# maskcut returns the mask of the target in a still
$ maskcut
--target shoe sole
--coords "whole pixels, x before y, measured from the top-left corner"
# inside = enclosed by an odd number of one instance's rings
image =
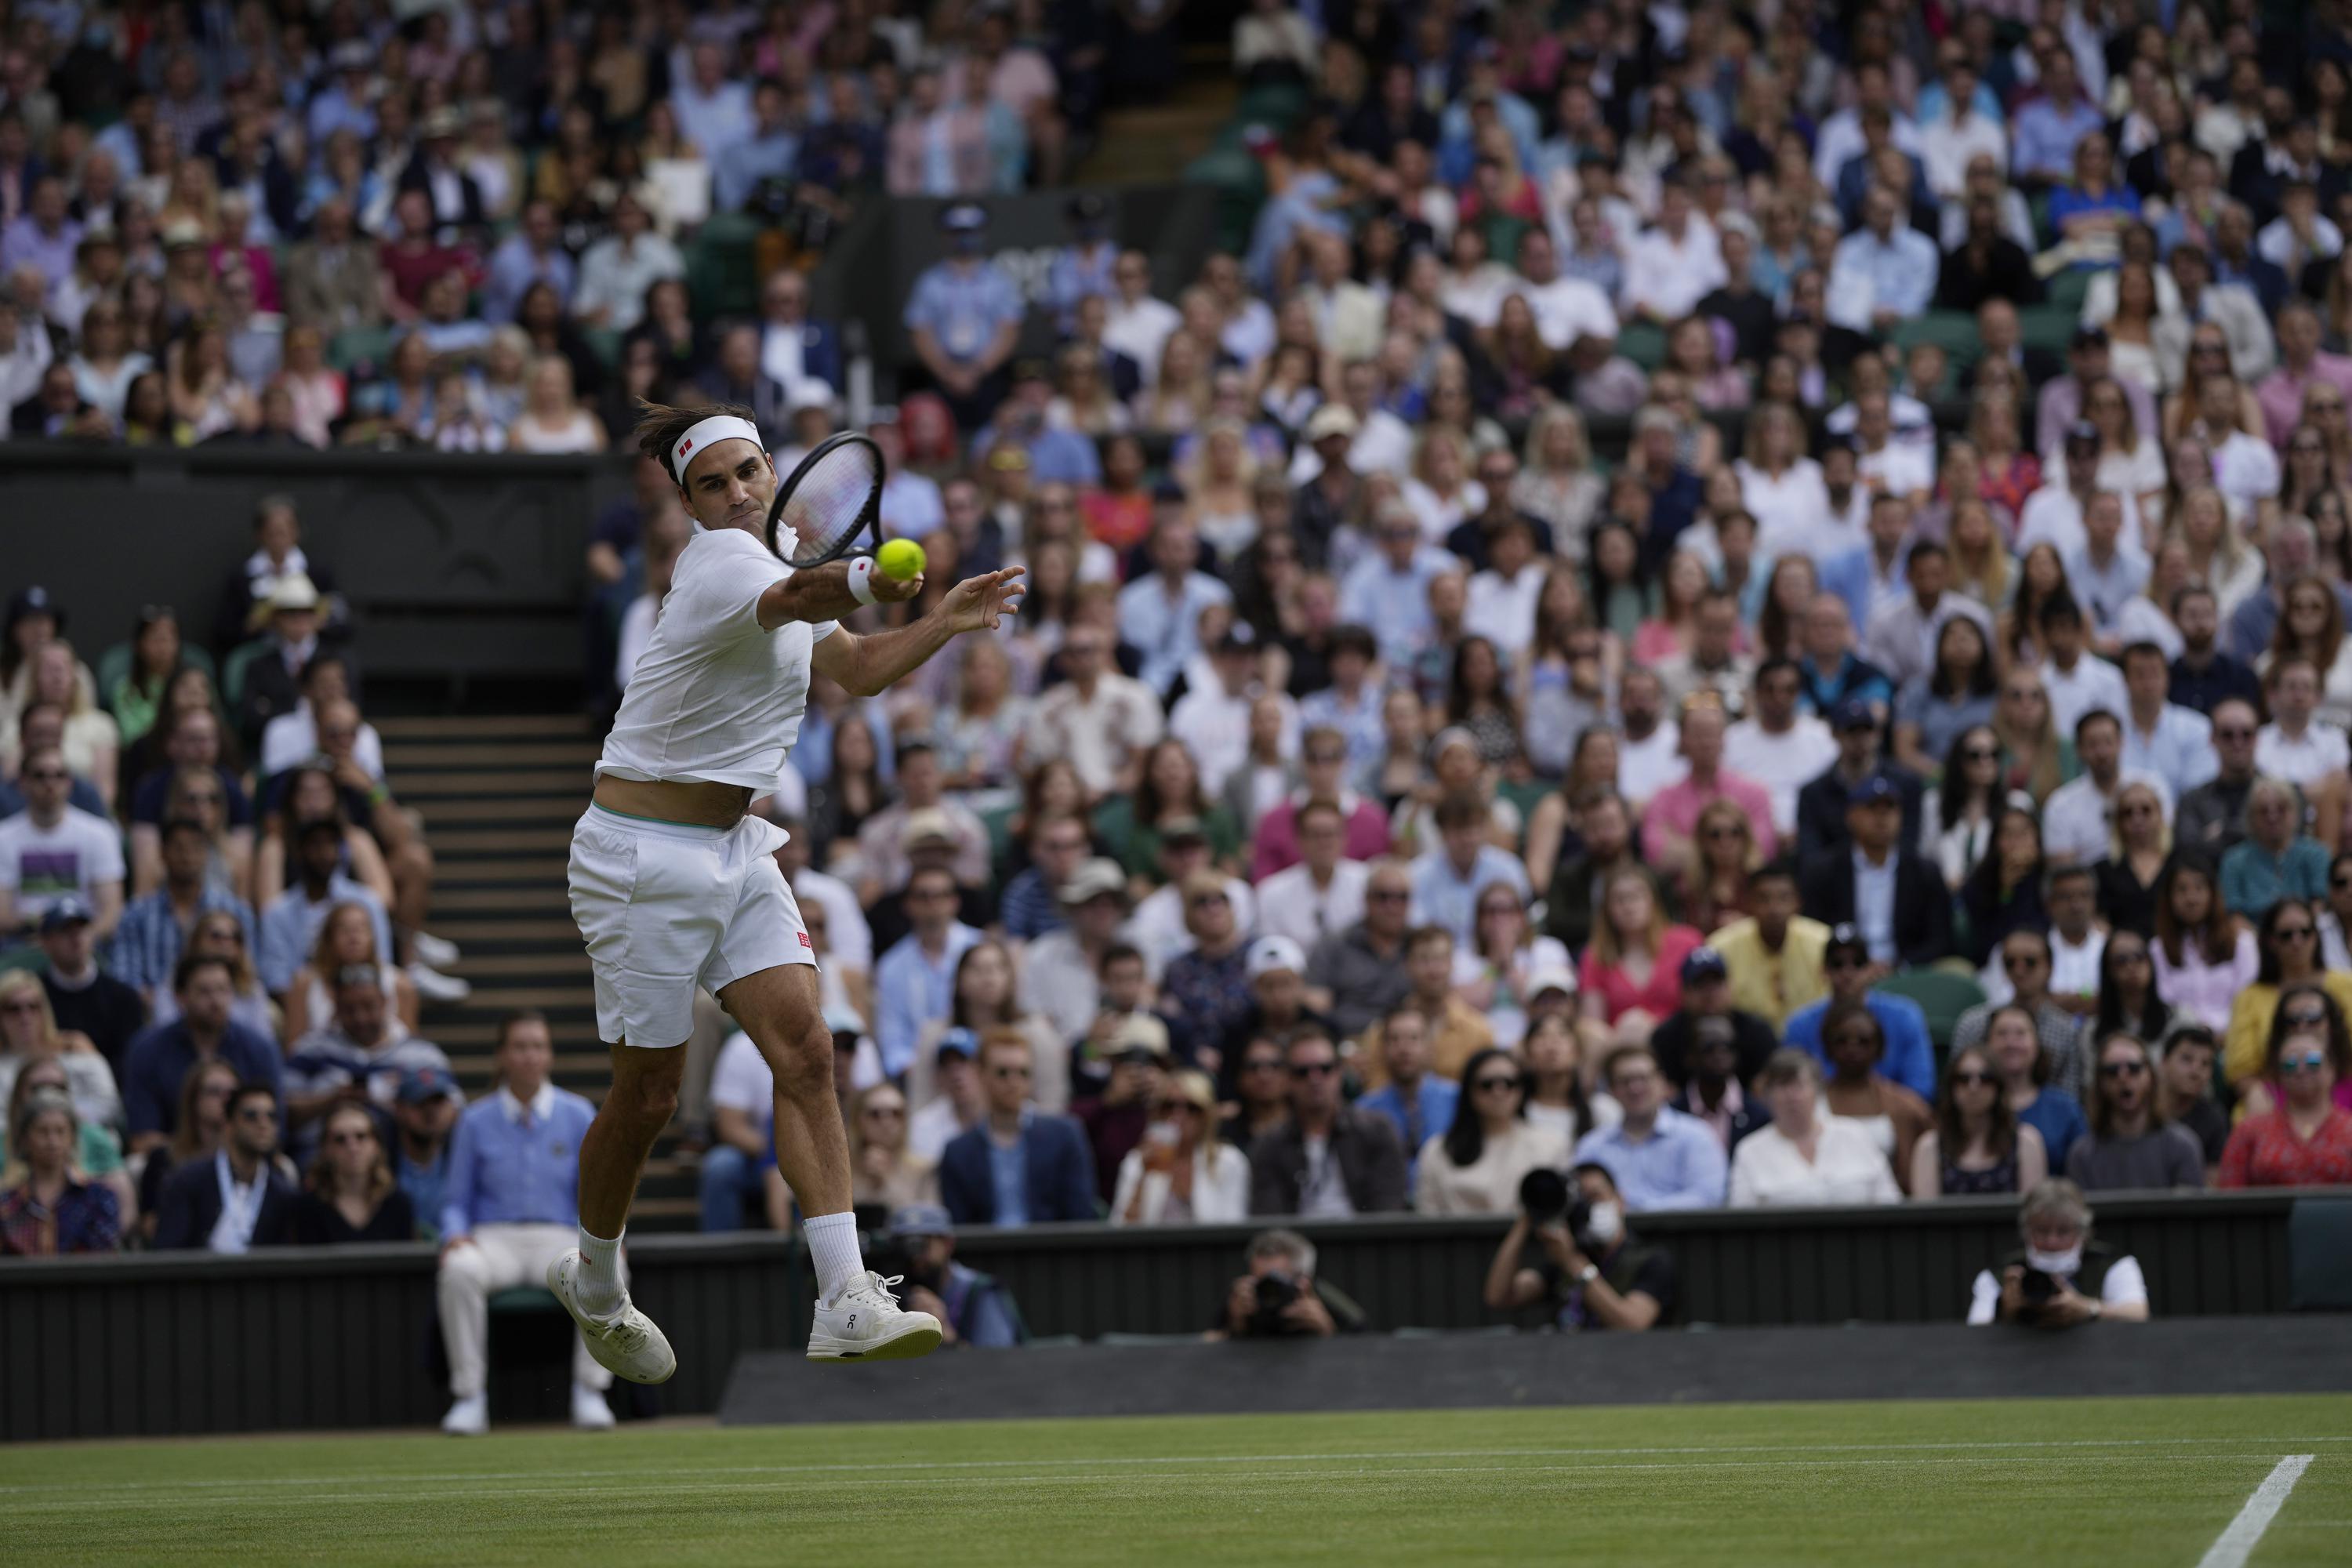
[[[545,1280],[548,1289],[581,1329],[582,1338],[593,1358],[616,1376],[639,1384],[657,1384],[667,1381],[677,1373],[677,1358],[663,1331],[647,1318],[646,1326],[651,1336],[649,1345],[657,1345],[667,1363],[657,1372],[648,1373],[631,1368],[625,1356],[614,1360],[606,1359],[606,1347],[596,1334],[590,1332],[588,1321],[568,1296],[562,1284],[561,1264],[566,1259],[562,1257],[549,1266]]]
[[[913,1325],[887,1340],[873,1342],[839,1340],[828,1336],[813,1338],[806,1353],[811,1361],[885,1361],[916,1359],[936,1351],[943,1339],[940,1328]]]

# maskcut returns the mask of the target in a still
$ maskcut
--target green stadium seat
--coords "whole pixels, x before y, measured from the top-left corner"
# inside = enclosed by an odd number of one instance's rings
[[[2021,336],[2023,346],[2058,352],[2066,348],[2079,321],[2079,310],[2045,304],[2020,311]]]
[[[109,647],[101,655],[95,668],[94,678],[100,700],[103,705],[107,697],[130,673],[133,649],[128,640]],[[182,666],[194,665],[216,679],[217,674],[214,660],[208,650],[192,644],[183,643]]]
[[[2093,269],[2069,267],[2049,279],[2044,308],[2065,310],[2071,318],[2078,319],[2095,273]]]
[[[47,956],[39,947],[27,945],[0,951],[0,973],[21,971],[36,973],[45,973],[47,969]]]
[[[247,670],[255,660],[268,650],[268,643],[257,637],[235,648],[223,664],[219,684],[223,706],[233,714],[240,706]]]
[[[1296,83],[1279,82],[1263,84],[1246,90],[1236,110],[1234,123],[1242,126],[1262,124],[1278,132],[1286,130],[1306,112],[1309,101],[1307,89]]]
[[[1931,342],[1942,347],[1955,366],[1965,366],[1979,356],[1980,345],[1974,317],[1967,312],[1933,310],[1898,323],[1891,335],[1895,343],[1906,350],[1918,342]]]
[[[1646,372],[1654,371],[1664,361],[1666,345],[1664,329],[1644,322],[1634,322],[1622,325],[1618,341],[1618,352]]]
[[[1936,969],[1906,970],[1889,976],[1874,988],[1885,994],[1906,997],[1918,1004],[1925,1014],[1932,1040],[1939,1052],[1948,1047],[1955,1023],[1963,1013],[1987,1000],[1983,989],[1973,978]]]
[[[698,320],[755,314],[758,291],[756,243],[762,227],[757,220],[738,213],[714,214],[703,226],[686,251],[688,287]]]

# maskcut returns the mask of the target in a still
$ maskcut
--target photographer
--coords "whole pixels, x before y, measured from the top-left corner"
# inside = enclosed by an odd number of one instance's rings
[[[941,1323],[944,1344],[995,1348],[1016,1347],[1027,1335],[1016,1304],[998,1280],[954,1260],[955,1239],[950,1215],[938,1205],[919,1204],[903,1206],[891,1216],[887,1243],[877,1250],[877,1258],[906,1279],[906,1300],[910,1310],[928,1311]]]
[[[1206,1335],[1213,1340],[1267,1337],[1325,1337],[1361,1331],[1366,1324],[1361,1310],[1342,1292],[1315,1277],[1316,1247],[1301,1235],[1286,1229],[1273,1229],[1254,1237],[1245,1252],[1246,1272],[1234,1280],[1218,1323]]]
[[[1976,1276],[1968,1321],[1972,1327],[2000,1322],[2063,1330],[2095,1321],[2147,1321],[2150,1310],[2145,1279],[2137,1259],[2091,1241],[2093,1214],[2074,1182],[2052,1177],[2032,1189],[2021,1204],[2020,1226],[2026,1247],[2004,1259],[1998,1277],[1989,1268]]]
[[[1553,1303],[1557,1326],[1565,1331],[1602,1329],[1643,1332],[1672,1319],[1677,1277],[1672,1254],[1643,1244],[1625,1228],[1623,1204],[1606,1167],[1586,1162],[1564,1177],[1551,1169],[1531,1172],[1521,1184],[1521,1211],[1498,1247],[1485,1280],[1484,1300],[1492,1310],[1513,1310],[1541,1301]]]

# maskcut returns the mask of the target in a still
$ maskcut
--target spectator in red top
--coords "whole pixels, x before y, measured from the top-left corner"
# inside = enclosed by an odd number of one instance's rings
[[[1579,986],[1584,1017],[1611,1026],[1636,1009],[1662,1021],[1681,1006],[1683,960],[1705,942],[1704,934],[1687,925],[1669,924],[1649,871],[1639,866],[1628,866],[1611,874],[1603,884],[1600,915],[1580,965]]]
[[[2352,1184],[2352,1113],[2334,1103],[2336,1082],[2348,1076],[2341,1047],[2324,1031],[2295,1031],[2273,1043],[2267,1074],[2279,1099],[2275,1109],[2243,1121],[2231,1133],[2222,1155],[2218,1184],[2221,1187],[2336,1185]]]
[[[394,216],[400,231],[398,237],[385,243],[381,251],[382,268],[391,294],[384,303],[388,314],[396,321],[413,321],[419,317],[423,292],[427,285],[455,268],[471,279],[475,271],[473,256],[462,248],[441,244],[436,237],[431,199],[421,188],[404,191],[395,202]]]

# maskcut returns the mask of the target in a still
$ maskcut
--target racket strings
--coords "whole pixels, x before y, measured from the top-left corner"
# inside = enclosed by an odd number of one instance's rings
[[[861,529],[878,502],[882,474],[877,452],[862,441],[849,441],[822,455],[793,485],[780,514],[776,545],[789,562],[806,563],[829,558],[844,540]]]

